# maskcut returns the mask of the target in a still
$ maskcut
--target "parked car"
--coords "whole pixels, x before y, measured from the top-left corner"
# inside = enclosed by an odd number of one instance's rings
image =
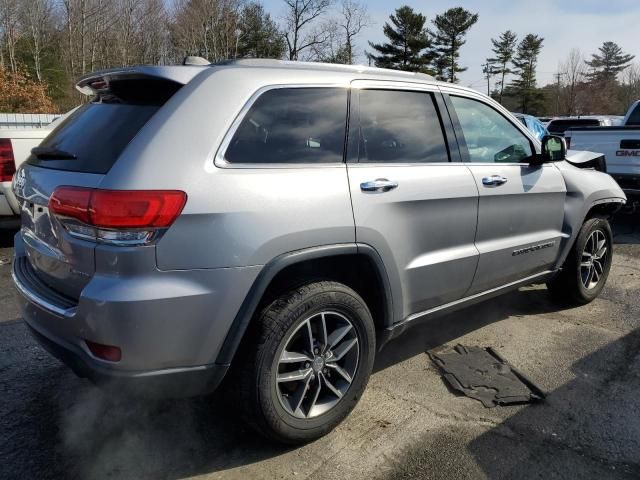
[[[565,135],[568,143],[575,149],[585,149],[600,152],[606,157],[607,173],[613,176],[627,194],[636,197],[640,194],[640,101],[636,101],[629,109],[624,118],[623,126],[616,126],[589,128],[580,128],[572,127]]]
[[[531,283],[546,282],[555,299],[584,305],[601,292],[612,264],[612,235],[607,218],[625,202],[624,194],[610,176],[567,164],[563,138],[545,137],[541,143],[501,105],[481,94],[420,74],[363,67],[247,59],[213,66],[135,67],[95,73],[79,80],[78,89],[93,98],[57,127],[20,168],[13,184],[22,212],[22,228],[15,238],[14,280],[21,297],[23,315],[35,338],[83,377],[169,394],[191,395],[214,390],[229,371],[229,392],[244,418],[265,435],[282,442],[303,443],[328,433],[348,415],[364,392],[378,349],[416,323]]]
[[[545,136],[550,135],[547,129],[543,123],[535,117],[531,115],[519,113],[512,113],[528,130],[530,130],[537,139],[540,140]]]
[[[578,117],[560,117],[552,119],[547,125],[546,127],[549,133],[553,135],[564,136],[566,131],[571,128],[588,127],[613,126],[616,121],[608,116],[582,116]]]
[[[36,128],[10,129],[0,129],[0,226],[11,224],[19,224],[19,206],[11,188],[13,177],[16,170],[29,156],[32,148],[37,146],[53,129],[59,119],[55,119],[51,124]]]

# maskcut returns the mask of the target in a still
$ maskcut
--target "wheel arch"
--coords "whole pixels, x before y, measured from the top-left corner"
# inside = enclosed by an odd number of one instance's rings
[[[343,282],[361,295],[371,310],[377,330],[382,330],[394,323],[393,294],[383,261],[375,249],[368,245],[354,243],[319,246],[291,252],[278,256],[265,265],[254,282],[234,319],[216,359],[216,364],[230,364],[257,312],[270,301],[287,290],[310,280],[334,280]]]

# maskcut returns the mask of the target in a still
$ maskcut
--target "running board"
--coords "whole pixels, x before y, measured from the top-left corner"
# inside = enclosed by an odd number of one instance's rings
[[[547,270],[510,283],[451,302],[431,309],[416,313],[410,315],[403,320],[385,329],[380,335],[378,339],[378,350],[380,350],[386,343],[400,335],[409,327],[436,316],[447,314],[466,307],[500,295],[507,292],[533,283],[544,281],[557,272],[552,270]]]

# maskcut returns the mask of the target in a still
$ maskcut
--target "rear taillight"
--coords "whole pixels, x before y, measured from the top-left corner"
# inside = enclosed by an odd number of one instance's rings
[[[3,137],[0,141],[0,182],[11,181],[16,170],[13,150],[11,140]]]
[[[119,245],[137,245],[150,243],[157,237],[157,233],[169,227],[179,215],[184,207],[187,197],[185,192],[170,190],[105,190],[81,187],[63,186],[57,188],[50,197],[48,206],[51,213],[60,219],[61,223],[72,236]]]

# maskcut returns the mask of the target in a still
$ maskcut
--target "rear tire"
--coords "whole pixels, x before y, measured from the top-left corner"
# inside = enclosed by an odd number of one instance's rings
[[[236,372],[243,416],[259,432],[282,443],[301,444],[317,439],[334,429],[354,408],[366,387],[373,365],[375,350],[375,332],[373,320],[366,304],[356,292],[341,283],[322,281],[299,287],[281,296],[262,311],[242,349],[239,368]]]
[[[555,301],[563,305],[584,305],[594,300],[600,293],[604,287],[611,267],[613,238],[611,228],[607,219],[597,218],[591,218],[584,223],[570,252],[561,271],[554,279],[547,283],[548,290]]]

